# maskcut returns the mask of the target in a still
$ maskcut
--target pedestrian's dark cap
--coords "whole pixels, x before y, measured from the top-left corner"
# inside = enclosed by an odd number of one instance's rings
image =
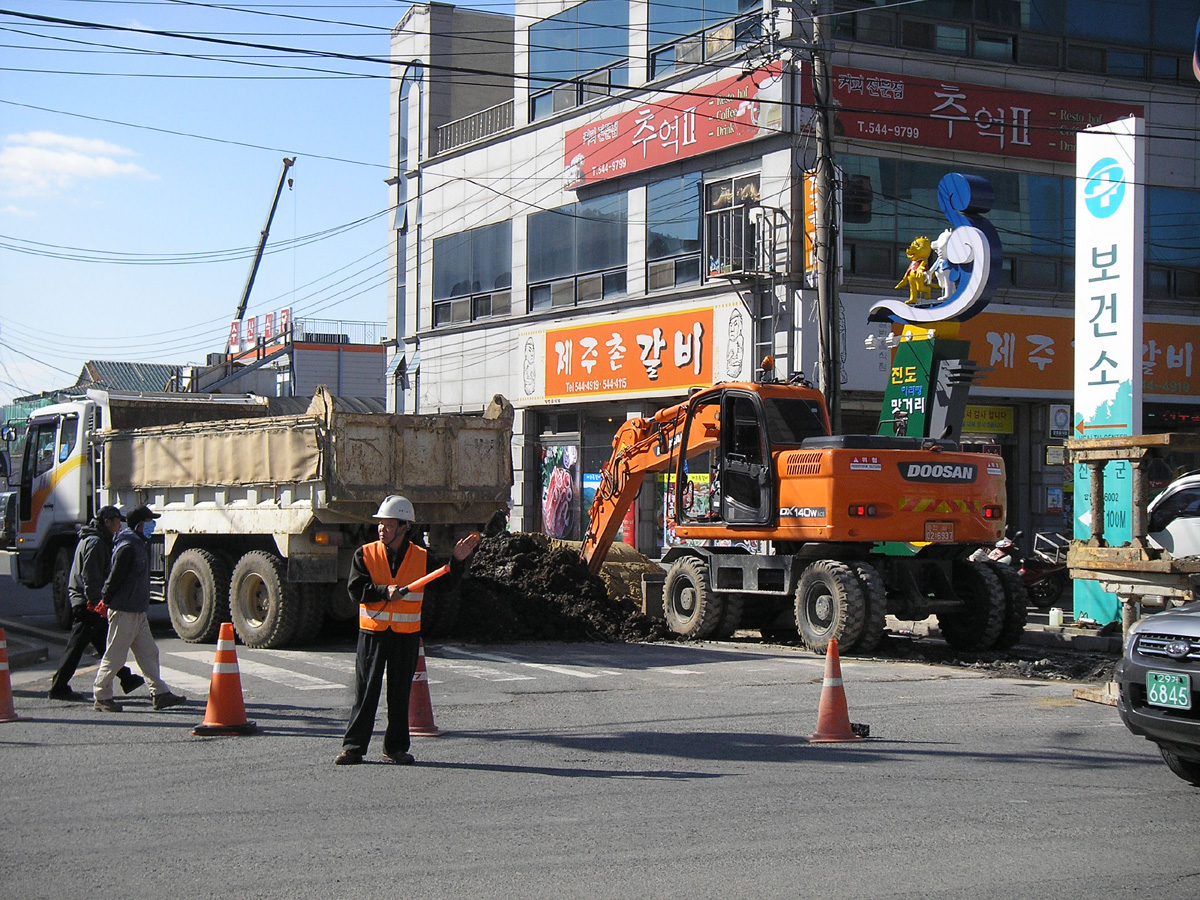
[[[127,514],[127,520],[130,528],[134,529],[143,522],[148,520],[160,518],[161,516],[151,511],[148,506],[143,504],[136,507]]]
[[[106,521],[114,518],[123,521],[127,520],[117,507],[109,505],[102,508],[98,511],[97,518],[101,521]]]

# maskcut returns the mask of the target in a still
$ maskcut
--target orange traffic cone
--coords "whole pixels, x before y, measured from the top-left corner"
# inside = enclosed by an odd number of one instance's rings
[[[863,740],[863,737],[856,733],[849,720],[840,667],[840,661],[836,639],[832,639],[829,643],[827,652],[822,692],[819,705],[817,731],[809,737],[809,742],[849,742]]]
[[[232,623],[222,623],[220,630],[211,682],[207,708],[204,721],[193,729],[192,735],[242,735],[255,733],[258,729],[255,722],[247,722],[236,654],[234,628]]]
[[[4,630],[0,628],[0,722],[14,721],[19,719],[13,704],[8,658],[6,636]]]
[[[439,736],[443,733],[435,726],[430,696],[423,641],[420,641],[418,661],[410,691],[409,712],[409,730],[411,735],[422,736]]]

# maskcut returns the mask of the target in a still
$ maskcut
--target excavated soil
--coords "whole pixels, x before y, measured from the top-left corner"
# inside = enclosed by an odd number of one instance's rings
[[[611,599],[604,580],[589,573],[576,551],[567,547],[551,548],[547,540],[537,535],[507,532],[483,538],[471,559],[460,586],[459,610],[455,623],[446,630],[445,637],[476,642],[498,642],[531,640],[637,642],[670,640],[672,636],[664,624],[644,616],[627,593]]]
[[[590,575],[574,547],[557,546],[541,535],[502,532],[482,539],[460,584],[457,614],[438,629],[437,638],[482,643],[498,643],[530,640],[620,642],[658,642],[678,639],[661,621],[644,616],[634,598],[640,594],[640,573],[656,565],[644,558],[607,563],[602,577]],[[991,676],[1086,682],[1109,682],[1116,659],[1109,655],[1045,648],[1017,647],[1004,652],[968,653],[957,651],[938,640],[889,634],[869,658],[971,669]],[[757,632],[740,632],[735,639],[757,642]]]

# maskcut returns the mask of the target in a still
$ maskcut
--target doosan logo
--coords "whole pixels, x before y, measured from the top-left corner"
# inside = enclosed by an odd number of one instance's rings
[[[976,481],[977,465],[966,464],[901,463],[900,468],[902,477],[910,481],[937,483],[970,483]]]

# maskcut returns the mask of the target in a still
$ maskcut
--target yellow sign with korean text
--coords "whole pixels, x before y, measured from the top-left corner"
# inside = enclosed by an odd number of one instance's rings
[[[1009,406],[989,406],[967,405],[965,412],[962,433],[967,434],[1011,434],[1014,430],[1014,409]]]

